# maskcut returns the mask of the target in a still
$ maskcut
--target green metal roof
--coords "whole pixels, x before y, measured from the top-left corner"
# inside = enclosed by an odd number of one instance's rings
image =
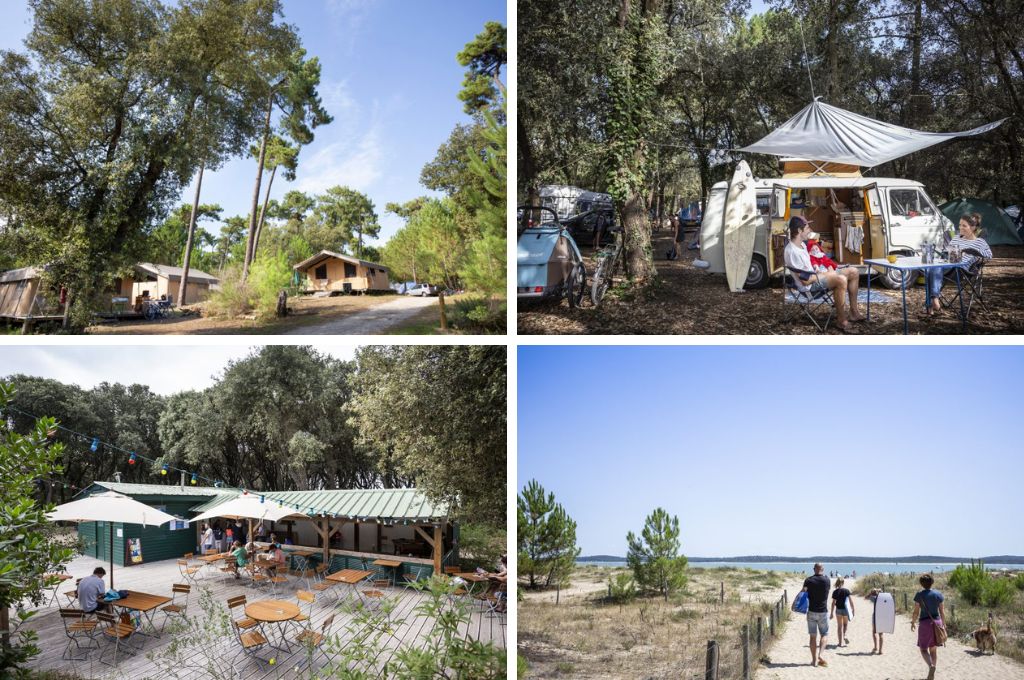
[[[297,505],[300,512],[317,516],[343,517],[353,519],[429,521],[447,519],[447,505],[442,503],[432,503],[417,489],[397,489],[331,490],[268,492],[250,491],[293,507]],[[191,508],[193,512],[204,512],[229,499],[238,496],[237,492],[211,499]]]
[[[178,484],[142,484],[96,481],[92,485],[130,496],[169,496],[196,497],[217,496],[223,493],[222,489],[206,486],[195,486],[187,485],[183,487]]]

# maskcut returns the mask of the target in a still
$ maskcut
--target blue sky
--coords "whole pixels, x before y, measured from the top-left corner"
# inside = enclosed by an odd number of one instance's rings
[[[505,0],[283,0],[286,22],[296,25],[309,55],[321,57],[322,70],[321,95],[335,122],[316,131],[316,142],[302,150],[296,182],[275,181],[271,197],[279,198],[292,189],[315,193],[337,184],[346,185],[370,195],[383,225],[380,244],[403,224],[397,217],[383,213],[386,202],[404,202],[429,192],[419,184],[419,173],[458,122],[469,122],[457,97],[465,70],[456,62],[456,54],[483,29],[485,21],[508,22]],[[202,201],[223,205],[225,217],[248,214],[255,174],[255,160],[246,158],[232,161],[216,172],[205,175]],[[0,49],[23,49],[22,41],[31,29],[31,15],[25,3],[14,0],[2,0],[4,17],[0,24]],[[190,204],[194,188],[187,187],[181,201]]]
[[[647,515],[659,505],[680,518],[683,553],[696,556],[850,554],[889,556],[917,554],[973,555],[1024,554],[1024,536],[1013,522],[1024,514],[1020,425],[1024,409],[1024,349],[987,347],[524,347],[518,353],[518,491],[533,477],[554,494],[578,524],[577,539],[584,554],[624,555],[626,531],[639,532]]]

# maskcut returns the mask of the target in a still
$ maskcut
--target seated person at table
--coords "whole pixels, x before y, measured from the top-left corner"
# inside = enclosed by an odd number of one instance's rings
[[[91,576],[82,579],[78,586],[77,597],[83,611],[88,614],[98,611],[109,611],[109,604],[103,600],[106,589],[103,579],[106,573],[104,567],[97,567]]]
[[[277,569],[286,565],[286,556],[284,552],[277,543],[275,543],[270,545],[267,551],[268,558],[274,563],[274,566],[268,568],[268,572],[273,576],[277,576]]]
[[[248,553],[239,540],[233,541],[231,554],[235,561],[230,564],[234,567],[234,575],[236,579],[240,579],[239,568],[247,566],[248,562]]]
[[[959,222],[959,234],[950,240],[947,246],[948,251],[960,251],[960,263],[965,263],[965,269],[971,269],[978,261],[991,259],[993,254],[988,244],[981,236],[981,215],[975,212],[962,215]],[[928,284],[931,289],[932,305],[928,312],[929,316],[933,312],[941,311],[941,304],[940,295],[943,284],[943,274],[941,270],[929,270],[928,275]],[[971,254],[965,251],[976,251]]]
[[[814,268],[805,243],[811,236],[810,222],[801,216],[794,216],[789,223],[789,243],[785,246],[784,257],[786,266],[801,273],[796,275],[803,286],[812,286],[816,284],[832,291],[838,320],[836,325],[844,331],[848,328],[846,296],[849,298],[849,320],[861,321],[865,318],[859,312],[857,306],[857,296],[859,284],[859,274],[854,267],[844,267],[832,272],[822,272],[814,273]]]

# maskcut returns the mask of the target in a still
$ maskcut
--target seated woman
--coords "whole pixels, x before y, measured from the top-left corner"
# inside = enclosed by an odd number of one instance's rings
[[[235,559],[231,564],[234,568],[234,575],[236,579],[240,578],[238,569],[247,566],[249,553],[247,551],[242,545],[240,541],[236,540],[232,544],[231,556]]]
[[[865,317],[860,314],[857,305],[857,296],[859,285],[859,274],[854,267],[844,267],[834,271],[826,269],[816,272],[805,243],[812,234],[809,222],[801,216],[793,216],[789,223],[789,243],[785,246],[784,257],[786,266],[802,273],[799,277],[804,285],[818,284],[832,291],[838,320],[837,326],[844,331],[848,328],[848,318],[852,321],[862,321]],[[849,300],[849,317],[847,313],[846,296]]]
[[[285,566],[286,562],[286,556],[284,552],[278,544],[275,543],[270,545],[267,551],[268,558],[274,563],[274,566],[268,567],[267,570],[271,576],[276,576],[278,569]]]
[[[987,260],[993,257],[991,249],[985,240],[981,236],[981,215],[975,212],[962,215],[959,222],[959,234],[952,239],[947,246],[948,250],[961,252],[960,262],[966,263],[968,269],[972,268],[979,260]],[[941,311],[941,304],[940,295],[943,285],[943,275],[941,270],[930,270],[928,274],[928,282],[932,297],[932,303],[928,311],[929,316],[934,312]]]

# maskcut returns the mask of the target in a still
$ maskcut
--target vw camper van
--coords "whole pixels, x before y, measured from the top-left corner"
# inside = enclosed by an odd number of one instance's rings
[[[745,288],[767,287],[771,276],[783,274],[783,252],[788,240],[787,223],[792,216],[801,215],[813,222],[812,229],[819,234],[823,247],[837,263],[856,266],[864,274],[867,270],[864,260],[884,258],[889,254],[908,255],[918,253],[924,243],[942,244],[943,234],[954,226],[938,209],[920,182],[905,179],[862,177],[858,167],[837,164],[787,160],[782,179],[755,179],[759,215],[753,254]],[[728,182],[718,182],[710,191],[700,233],[700,256],[694,265],[711,273],[726,273],[723,235],[728,189]],[[881,282],[891,289],[903,286],[904,274],[887,268],[879,272]],[[915,272],[905,274],[908,284],[917,279]]]

